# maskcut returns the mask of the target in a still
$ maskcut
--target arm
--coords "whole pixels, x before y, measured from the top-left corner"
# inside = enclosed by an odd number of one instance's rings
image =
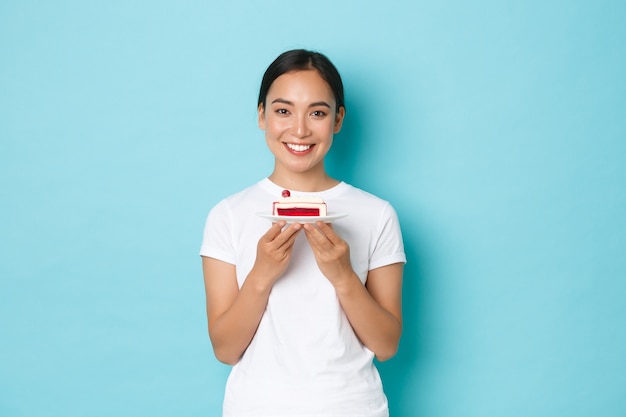
[[[341,304],[356,334],[364,345],[373,352],[379,360],[384,361],[394,356],[397,351],[402,329],[402,314],[401,299],[403,264],[397,263],[369,271],[366,285],[364,287],[350,264],[349,245],[335,234],[331,226],[320,222],[316,227],[305,225],[304,229],[322,272],[329,280],[335,289]]]
[[[365,288],[354,272],[353,279],[347,280],[344,286],[336,287],[338,296],[356,334],[367,347],[374,352],[378,360],[383,361],[390,359],[396,354],[402,331],[401,291],[403,268],[403,264],[397,263],[369,271]]]
[[[235,265],[203,256],[202,261],[205,286],[209,336],[217,359],[228,364],[235,364],[247,348],[257,329],[264,312],[272,285],[285,270],[289,262],[295,237],[301,226],[297,223],[283,230],[284,222],[273,225],[265,235],[261,237],[257,246],[257,257],[254,265],[241,288],[238,288]]]

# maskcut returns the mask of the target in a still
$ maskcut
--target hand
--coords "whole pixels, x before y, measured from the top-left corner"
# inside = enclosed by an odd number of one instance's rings
[[[318,265],[321,271],[335,287],[354,275],[350,259],[349,245],[335,233],[331,225],[318,221],[315,225],[311,224],[305,224],[304,228],[307,239],[312,249]]]
[[[298,233],[301,229],[303,225],[296,223],[292,224],[283,230],[286,222],[281,221],[272,224],[271,228],[261,237],[257,245],[257,255],[253,269],[259,277],[263,277],[264,282],[270,286],[279,278],[288,266],[291,256],[294,242]]]

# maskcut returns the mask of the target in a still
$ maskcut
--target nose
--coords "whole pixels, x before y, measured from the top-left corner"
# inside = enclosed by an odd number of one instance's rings
[[[294,124],[292,128],[292,133],[294,137],[299,138],[303,138],[307,137],[310,133],[308,122],[306,115],[303,115],[298,117],[294,120]]]

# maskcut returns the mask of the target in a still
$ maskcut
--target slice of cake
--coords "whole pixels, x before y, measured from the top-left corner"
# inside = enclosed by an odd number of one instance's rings
[[[282,197],[273,203],[273,216],[327,216],[327,209],[326,204],[322,198],[313,196],[309,197],[291,196],[289,190],[283,190]]]

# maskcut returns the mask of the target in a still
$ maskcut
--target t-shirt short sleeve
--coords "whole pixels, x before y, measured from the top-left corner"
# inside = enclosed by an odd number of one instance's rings
[[[224,200],[219,203],[209,212],[205,225],[200,253],[200,256],[214,258],[234,265],[236,261],[235,253],[232,242],[232,223],[231,212],[228,207],[227,201]]]
[[[406,259],[400,226],[397,214],[391,205],[387,203],[381,213],[381,217],[379,223],[378,238],[375,244],[374,250],[369,263],[369,270],[397,263],[406,263]]]

